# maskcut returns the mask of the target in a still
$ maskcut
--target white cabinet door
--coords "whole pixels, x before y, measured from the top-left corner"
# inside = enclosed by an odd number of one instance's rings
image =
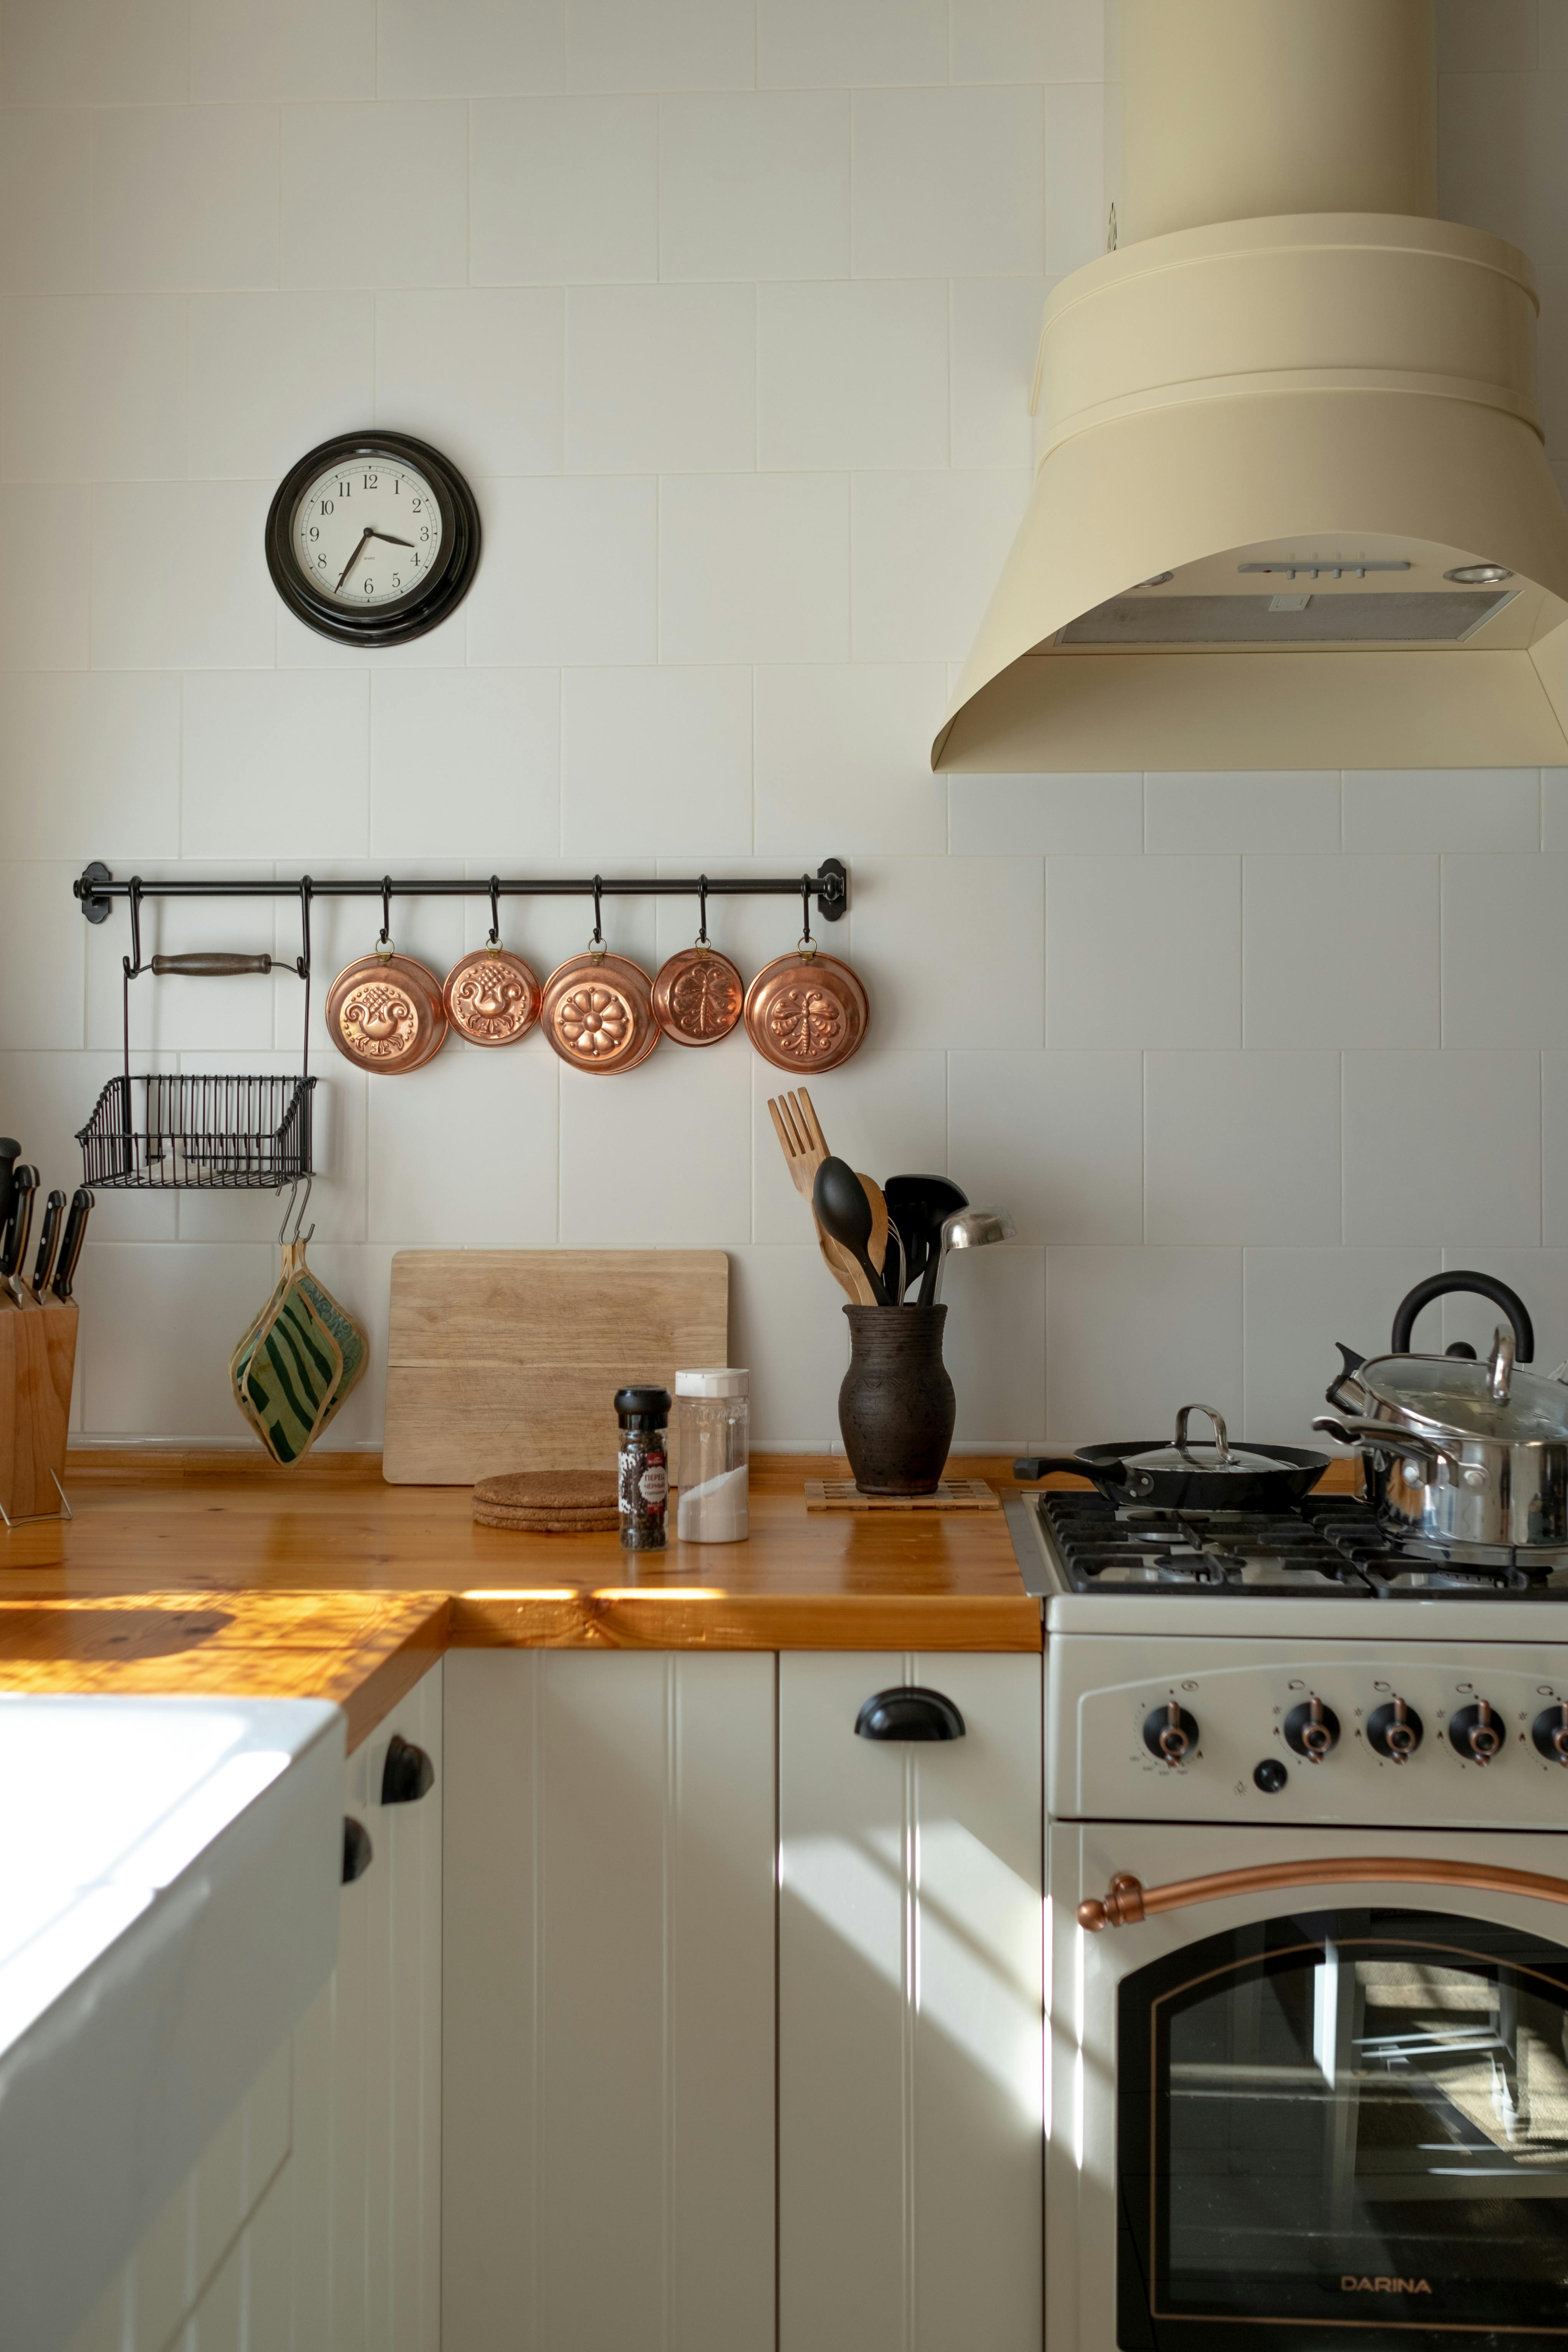
[[[289,2182],[292,2208],[293,2352],[437,2352],[439,2343],[442,1845],[446,1780],[443,1727],[444,1664],[433,1668],[345,1763],[344,1807],[369,1831],[374,1854],[366,1874],[342,1890],[339,1965],[294,2035],[294,2150]],[[435,1787],[415,1802],[384,1807],[380,1793],[387,1748],[395,1734],[424,1749],[435,1766]]]
[[[772,2352],[774,2341],[774,1658],[765,1656],[533,1651],[454,1651],[447,1668],[443,2352]]]
[[[779,2170],[779,2352],[1038,2352],[1042,2338],[1043,1937],[1041,1659],[1023,1656],[791,1654],[780,1658]],[[906,1684],[936,1688],[957,1704],[966,1736],[949,1742],[873,1742],[854,1733],[862,1701],[880,1689]]]

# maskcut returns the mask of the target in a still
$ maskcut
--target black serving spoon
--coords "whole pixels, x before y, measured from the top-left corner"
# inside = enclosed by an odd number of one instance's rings
[[[968,1197],[950,1178],[932,1174],[900,1174],[888,1179],[883,1188],[890,1219],[896,1223],[907,1255],[902,1282],[905,1294],[920,1281],[931,1258],[939,1250],[942,1224],[947,1218],[969,1205]]]
[[[854,1256],[866,1275],[878,1305],[886,1307],[895,1303],[869,1255],[868,1244],[872,1231],[872,1206],[858,1174],[844,1160],[830,1156],[818,1164],[814,1181],[813,1205],[823,1230]]]

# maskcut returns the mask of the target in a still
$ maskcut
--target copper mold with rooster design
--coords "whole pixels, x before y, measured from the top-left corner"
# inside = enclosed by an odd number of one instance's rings
[[[806,946],[774,960],[758,971],[744,995],[744,1026],[756,1052],[773,1066],[803,1075],[830,1071],[849,1060],[864,1041],[868,1024],[868,999],[865,987],[852,968],[834,956]]]
[[[325,1018],[331,1042],[350,1061],[378,1075],[405,1075],[427,1064],[445,1042],[448,1026],[438,977],[416,959],[397,953],[389,947],[357,959],[336,976],[328,993]]]
[[[652,985],[647,973],[633,961],[602,950],[588,950],[561,964],[544,983],[541,1021],[551,1046],[568,1065],[595,1074],[616,1075],[637,1066],[655,1049],[661,1033],[651,1004]]]
[[[488,944],[463,956],[448,973],[442,992],[447,1019],[466,1041],[483,1047],[500,1047],[514,1044],[526,1034],[539,1016],[542,993],[538,977],[522,958],[496,945]]]
[[[662,965],[652,985],[652,1009],[659,1027],[673,1042],[696,1048],[711,1045],[731,1034],[742,1017],[745,986],[740,971],[728,957],[700,940],[692,947],[677,951]]]

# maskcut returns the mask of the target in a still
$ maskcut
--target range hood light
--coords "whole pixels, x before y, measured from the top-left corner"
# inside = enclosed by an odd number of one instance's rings
[[[1491,585],[1511,578],[1513,574],[1510,568],[1498,563],[1480,563],[1457,567],[1445,572],[1444,577],[1448,581],[1468,585]]]
[[[1166,584],[1175,577],[1173,572],[1166,571],[1157,573],[1139,583],[1142,587],[1153,588]]]

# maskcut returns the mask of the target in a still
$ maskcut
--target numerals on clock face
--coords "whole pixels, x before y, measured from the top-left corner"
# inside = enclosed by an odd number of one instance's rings
[[[323,471],[304,491],[296,507],[293,531],[294,552],[300,570],[320,593],[346,608],[370,609],[396,601],[423,586],[438,562],[442,541],[440,506],[426,481],[405,463],[357,458]]]

